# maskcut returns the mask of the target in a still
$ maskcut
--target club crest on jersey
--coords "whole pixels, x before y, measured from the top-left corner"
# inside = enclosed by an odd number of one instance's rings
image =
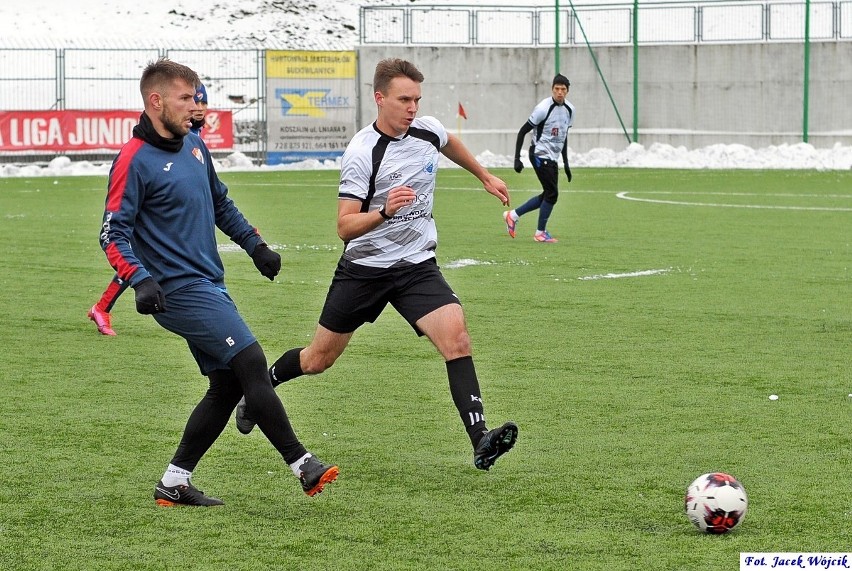
[[[424,161],[423,166],[423,172],[434,175],[437,171],[437,161],[431,157],[427,157]]]
[[[205,163],[203,155],[201,151],[198,147],[194,147],[192,151],[193,156],[200,162],[203,164]]]

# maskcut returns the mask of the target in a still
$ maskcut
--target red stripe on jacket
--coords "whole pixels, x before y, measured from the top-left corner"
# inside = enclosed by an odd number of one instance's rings
[[[126,187],[129,168],[136,153],[145,143],[142,139],[134,137],[125,145],[119,155],[110,178],[106,208],[109,212],[115,212],[119,210]]]
[[[127,262],[125,258],[123,257],[114,243],[109,243],[106,248],[105,251],[108,261],[122,280],[128,281],[138,268],[138,266]]]
[[[119,212],[126,189],[128,173],[132,162],[138,150],[146,143],[141,139],[134,137],[122,148],[110,175],[106,207],[107,212]],[[139,266],[127,262],[118,249],[116,245],[111,242],[106,247],[105,252],[110,265],[114,268],[121,279],[128,281]]]

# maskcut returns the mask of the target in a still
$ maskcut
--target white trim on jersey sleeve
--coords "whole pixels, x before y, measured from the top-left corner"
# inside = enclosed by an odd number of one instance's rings
[[[341,160],[341,168],[338,194],[339,198],[347,199],[353,197],[359,198],[363,201],[367,198],[369,181],[371,176],[371,153],[363,152],[351,152],[363,145],[375,142],[366,137],[354,137]]]
[[[448,143],[448,134],[445,127],[443,125],[438,119],[432,116],[417,117],[412,124],[412,126],[430,131],[436,134],[439,138],[439,143],[441,149]]]
[[[532,111],[528,121],[534,126],[538,126],[543,120],[544,122],[548,110],[553,102],[552,97],[548,97],[539,102]]]

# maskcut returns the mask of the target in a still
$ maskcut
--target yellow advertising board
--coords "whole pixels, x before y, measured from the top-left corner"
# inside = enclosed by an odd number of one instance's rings
[[[266,58],[267,78],[302,79],[354,79],[356,75],[356,51],[266,51]]]
[[[290,163],[308,160],[334,160],[341,157],[349,141],[356,131],[357,91],[357,56],[355,51],[268,51],[266,55],[267,157],[268,164]]]

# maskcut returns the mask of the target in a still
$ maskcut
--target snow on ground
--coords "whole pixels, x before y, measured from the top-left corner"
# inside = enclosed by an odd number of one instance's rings
[[[153,47],[178,43],[210,44],[220,47],[225,43],[242,48],[251,47],[281,49],[351,49],[357,42],[358,9],[363,4],[378,5],[392,4],[391,0],[252,0],[199,2],[195,0],[75,0],[33,0],[18,2],[0,1],[0,45],[7,47],[89,47],[95,42]]]
[[[3,0],[0,4],[0,45],[7,47],[33,47],[50,45],[64,47],[88,46],[94,41],[134,43],[148,47],[171,44],[181,39],[220,46],[225,41],[235,46],[280,49],[353,49],[358,42],[359,8],[365,5],[373,6],[410,5],[415,0],[240,0],[236,2],[217,0],[202,2],[195,0],[29,0],[22,2]],[[420,4],[439,5],[478,4],[492,6],[539,6],[549,4],[542,0],[431,0]],[[618,0],[577,0],[577,5],[618,3]]]
[[[631,144],[621,151],[600,148],[584,153],[569,153],[569,161],[572,167],[617,167],[707,169],[782,169],[849,170],[852,166],[852,147],[837,145],[830,149],[816,149],[811,145],[803,143],[754,149],[741,145],[715,145],[693,150],[656,143],[647,148],[638,144]],[[0,177],[108,175],[110,163],[93,163],[86,161],[73,161],[65,155],[53,159],[47,165],[23,164],[0,164]],[[217,172],[261,170],[306,170],[339,169],[339,161],[321,161],[312,160],[283,165],[254,165],[250,159],[241,153],[235,153],[217,161]],[[486,151],[476,157],[487,168],[512,167],[512,157]],[[447,160],[441,167],[455,166]]]

